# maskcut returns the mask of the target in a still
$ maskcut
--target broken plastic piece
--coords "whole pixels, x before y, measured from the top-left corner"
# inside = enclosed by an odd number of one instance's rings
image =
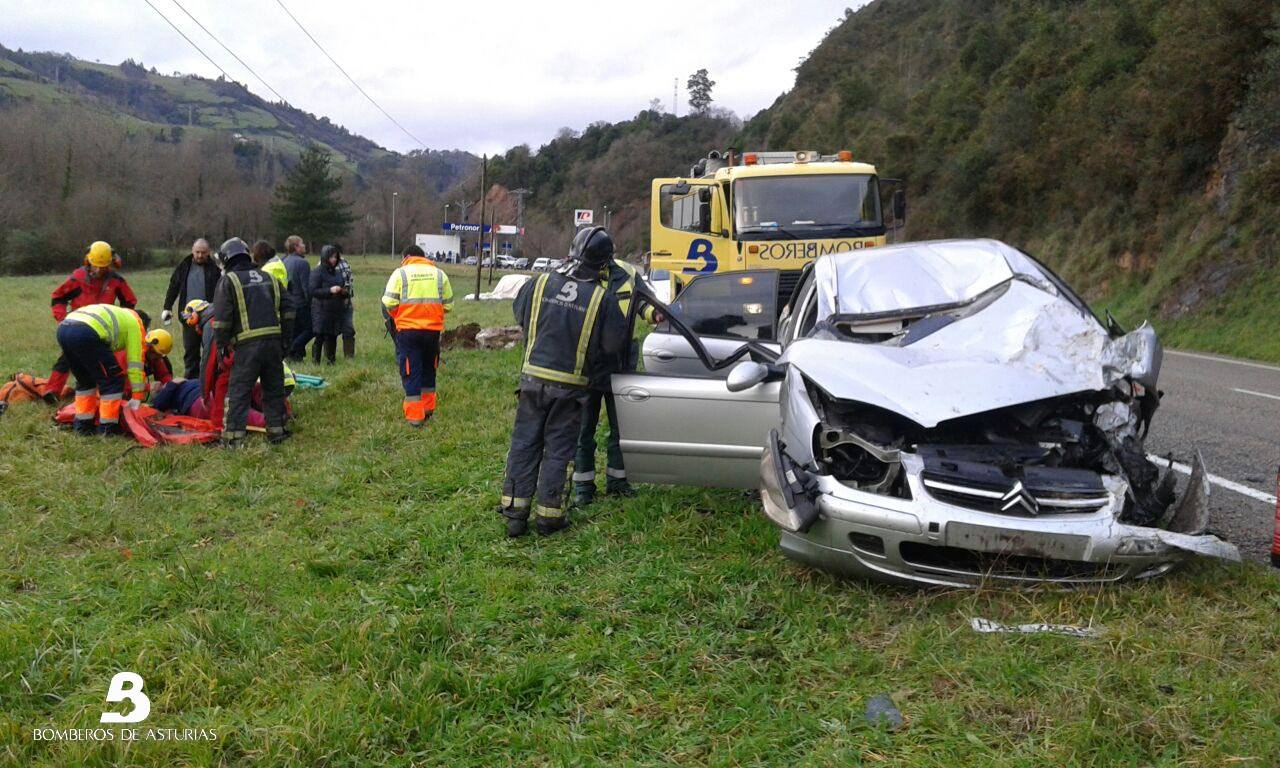
[[[977,617],[971,619],[971,628],[980,633],[1045,633],[1084,638],[1093,638],[1101,635],[1101,630],[1094,627],[1085,627],[1039,623],[1016,625],[1008,625]]]

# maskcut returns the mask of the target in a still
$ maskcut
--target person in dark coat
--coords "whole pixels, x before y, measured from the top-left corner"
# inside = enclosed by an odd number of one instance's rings
[[[175,301],[179,309],[186,307],[188,302],[198,299],[205,301],[213,301],[213,291],[223,274],[211,257],[214,252],[203,237],[191,244],[191,253],[176,266],[169,278],[169,288],[164,295],[164,311],[160,313],[160,319],[166,326],[173,321],[173,308]],[[185,324],[182,328],[182,350],[183,378],[194,379],[200,376],[200,336]]]
[[[309,297],[310,273],[311,269],[306,257],[306,243],[300,236],[292,235],[285,240],[285,253],[281,260],[285,265],[287,272],[287,284],[295,311],[294,334],[287,357],[292,360],[300,361],[305,358],[306,346],[313,336],[311,313],[311,304]]]
[[[313,362],[320,363],[322,350],[328,363],[333,364],[336,358],[336,341],[341,332],[347,296],[347,290],[344,277],[337,267],[342,252],[336,245],[326,245],[322,248],[320,262],[311,272],[309,284],[313,332],[316,338],[312,351]]]

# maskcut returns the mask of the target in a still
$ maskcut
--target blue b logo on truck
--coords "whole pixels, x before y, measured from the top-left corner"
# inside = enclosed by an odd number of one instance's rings
[[[686,258],[686,262],[694,262],[700,259],[704,261],[704,266],[697,268],[691,264],[684,267],[682,274],[711,274],[716,271],[718,262],[712,251],[712,244],[710,240],[698,238],[691,242]]]

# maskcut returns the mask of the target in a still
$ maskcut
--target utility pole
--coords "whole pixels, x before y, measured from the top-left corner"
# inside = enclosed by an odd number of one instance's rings
[[[520,250],[521,255],[523,256],[522,243],[523,229],[524,199],[526,195],[531,195],[532,191],[525,188],[521,188],[512,191],[511,194],[517,195],[517,227],[521,231],[517,233],[517,246]]]
[[[396,204],[398,196],[398,192],[393,192],[392,202],[391,223],[391,253],[394,257],[396,253],[395,243],[396,227]]]
[[[459,245],[460,251],[458,255],[458,259],[460,264],[465,261],[465,233],[458,234],[459,240]],[[463,200],[458,202],[460,209],[460,214],[459,223],[465,223],[467,219],[467,214],[468,200]]]
[[[677,76],[673,81],[673,89],[672,112],[672,116],[678,116],[677,109],[678,88],[679,84],[679,79]]]
[[[490,260],[488,281],[491,286],[493,282],[493,275],[497,254],[496,244],[495,240],[496,216],[496,210],[490,214],[490,234],[489,238],[490,252]],[[481,236],[483,239],[483,220]]]
[[[610,212],[608,204],[603,204],[603,216],[604,220],[603,225],[605,229],[609,229],[609,220]]]
[[[475,300],[479,301],[481,278],[484,258],[483,243],[483,231],[486,214],[487,161],[487,154],[482,156],[482,176],[480,188],[480,200],[481,208],[479,238],[479,254],[477,258],[477,267],[475,287]]]

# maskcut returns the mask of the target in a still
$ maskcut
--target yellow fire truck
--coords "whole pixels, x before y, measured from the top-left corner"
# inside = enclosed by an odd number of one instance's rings
[[[790,292],[805,265],[821,255],[885,245],[887,230],[881,208],[881,183],[890,184],[897,180],[879,179],[874,165],[854,161],[850,150],[824,156],[815,151],[712,152],[693,167],[688,177],[654,179],[651,194],[651,269],[670,272],[672,298],[695,276],[733,270],[780,269],[780,293]],[[905,217],[905,196],[900,186],[891,197],[892,227],[900,227]]]

